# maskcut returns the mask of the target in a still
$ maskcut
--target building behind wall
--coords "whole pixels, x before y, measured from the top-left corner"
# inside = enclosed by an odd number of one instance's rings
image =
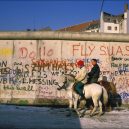
[[[113,15],[106,12],[101,12],[100,20],[95,20],[88,22],[86,22],[84,23],[71,26],[60,29],[57,31],[71,31],[88,32],[93,32],[110,33],[129,33],[129,13],[128,6],[129,5],[125,4],[124,11],[124,13],[117,15]]]
[[[125,6],[124,13],[119,15],[113,15],[105,12],[101,12],[100,25],[100,32],[109,33],[129,33],[129,27],[128,29],[129,19],[129,14],[128,5],[126,4]]]

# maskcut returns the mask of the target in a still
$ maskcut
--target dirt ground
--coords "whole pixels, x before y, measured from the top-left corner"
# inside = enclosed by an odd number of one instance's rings
[[[69,109],[67,108],[63,108],[43,107],[39,107],[25,106],[5,105],[0,105],[0,129],[92,129],[94,128],[99,129],[103,128],[106,129],[110,128],[111,129],[129,129],[129,110],[124,108],[123,110],[117,110],[117,109],[110,112],[106,112],[105,114],[100,117],[96,115],[97,116],[91,117],[89,115],[89,111],[87,111],[85,116],[83,118],[79,118],[77,114],[73,112],[71,116],[67,115],[69,114]]]

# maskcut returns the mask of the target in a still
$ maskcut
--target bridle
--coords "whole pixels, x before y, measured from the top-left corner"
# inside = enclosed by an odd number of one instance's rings
[[[62,86],[61,86],[58,84],[59,89],[58,87],[57,90],[62,90],[63,89],[67,90],[67,85],[66,87],[67,81],[67,76],[71,76],[71,77],[75,78],[75,76],[70,74],[64,74],[65,76],[65,81],[64,81]]]
[[[60,87],[56,89],[59,90],[65,89],[66,90],[67,77],[65,75],[65,81],[64,81],[62,86],[59,85],[59,84],[56,86]]]

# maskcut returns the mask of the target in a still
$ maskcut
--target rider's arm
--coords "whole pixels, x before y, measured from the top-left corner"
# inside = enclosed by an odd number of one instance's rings
[[[97,65],[93,67],[91,71],[91,72],[88,73],[88,76],[92,77],[91,76],[99,75],[100,71],[100,69]]]
[[[96,71],[97,70],[93,67],[89,73],[88,72],[88,76],[93,76]]]

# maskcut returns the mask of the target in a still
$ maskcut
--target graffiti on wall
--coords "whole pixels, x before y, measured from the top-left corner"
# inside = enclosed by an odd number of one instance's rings
[[[56,91],[58,84],[58,79],[62,74],[67,73],[76,75],[76,62],[81,59],[85,62],[87,70],[89,71],[92,67],[90,62],[92,58],[96,58],[101,69],[101,77],[106,76],[108,80],[116,84],[117,91],[119,92],[123,99],[129,98],[128,94],[129,92],[129,47],[128,43],[114,43],[100,42],[86,41],[88,42],[82,41],[74,41],[46,40],[42,40],[38,41],[34,40],[19,40],[21,41],[15,40],[17,41],[8,41],[8,47],[5,43],[5,46],[0,46],[0,84],[3,96],[8,91],[13,91],[13,97],[21,97],[20,95],[28,96],[28,95],[40,98],[66,98],[65,91]],[[6,41],[0,41],[6,43]]]

